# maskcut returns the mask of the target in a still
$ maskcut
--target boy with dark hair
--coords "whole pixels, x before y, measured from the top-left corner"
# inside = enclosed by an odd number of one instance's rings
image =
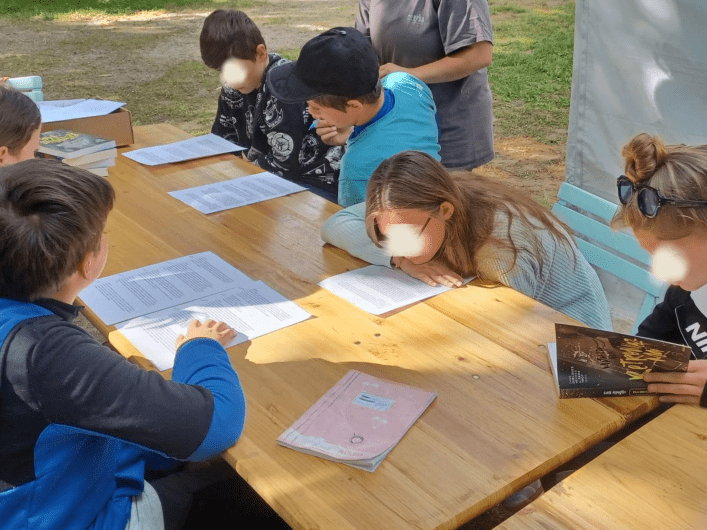
[[[270,70],[267,81],[270,91],[280,100],[290,102],[307,101],[312,116],[319,119],[317,131],[325,142],[337,145],[346,145],[346,152],[341,162],[338,201],[342,207],[364,202],[367,182],[373,172],[383,160],[402,151],[411,150],[424,151],[439,161],[438,127],[436,117],[436,108],[429,88],[421,81],[406,73],[396,72],[379,81],[379,62],[372,45],[359,31],[349,27],[338,27],[322,33],[305,44],[296,62],[280,65]]]
[[[290,62],[274,53],[268,53],[264,39],[254,22],[243,12],[232,10],[216,10],[205,19],[200,38],[201,56],[206,65],[221,72],[222,86],[216,118],[212,128],[213,133],[247,149],[245,155],[248,160],[266,170],[289,179],[336,203],[337,179],[342,148],[325,145],[311,127],[313,120],[304,102],[285,104],[272,95],[264,82],[266,73],[274,66]]]
[[[223,323],[192,321],[184,336],[179,336],[172,380],[165,380],[159,373],[143,371],[94,339],[73,322],[81,307],[72,305],[78,293],[100,276],[107,257],[107,245],[103,230],[114,199],[114,191],[106,179],[56,161],[35,159],[0,168],[0,520],[5,528],[35,528],[130,529],[179,528],[188,511],[192,490],[175,502],[172,480],[166,488],[161,482],[174,475],[148,482],[148,478],[176,470],[177,460],[202,461],[218,454],[237,441],[243,426],[245,401],[237,376],[222,345],[231,340],[234,331]]]
[[[39,138],[41,130],[41,115],[39,109],[32,99],[11,87],[0,84],[0,166],[33,158],[39,146]]]

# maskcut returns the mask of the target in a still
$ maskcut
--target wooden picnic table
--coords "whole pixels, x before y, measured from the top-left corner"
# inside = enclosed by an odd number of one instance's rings
[[[223,455],[245,479],[293,528],[454,528],[480,514],[498,502],[622,428],[658,405],[654,398],[558,400],[550,372],[546,344],[554,339],[554,322],[577,322],[509,288],[471,284],[410,307],[385,318],[364,312],[316,285],[323,279],[367,264],[322,242],[319,235],[322,222],[340,208],[308,191],[206,216],[169,196],[167,192],[260,172],[258,168],[231,154],[149,168],[120,156],[109,177],[118,195],[107,225],[109,254],[104,276],[203,251],[213,251],[255,280],[261,280],[311,313],[312,319],[228,349],[247,397],[246,425],[241,439]],[[372,474],[278,446],[275,439],[351,368],[380,377],[438,391],[438,397],[376,471]],[[172,125],[136,126],[134,149],[184,139],[188,135]],[[87,310],[87,315],[126,357],[141,355],[127,339]]]

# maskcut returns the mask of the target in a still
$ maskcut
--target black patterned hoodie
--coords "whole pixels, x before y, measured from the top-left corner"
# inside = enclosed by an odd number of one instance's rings
[[[273,96],[268,89],[265,77],[270,69],[290,61],[274,53],[269,53],[269,63],[259,88],[246,95],[227,87],[222,88],[212,132],[246,149],[245,156],[251,162],[268,171],[310,188],[322,190],[327,198],[336,202],[340,161],[344,148],[325,145],[311,126],[313,119],[308,110],[306,102],[296,103],[283,103]]]

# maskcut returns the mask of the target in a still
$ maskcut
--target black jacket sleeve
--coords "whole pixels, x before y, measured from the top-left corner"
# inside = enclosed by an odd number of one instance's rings
[[[184,384],[164,379],[159,373],[142,370],[108,348],[96,342],[88,333],[69,322],[59,322],[41,335],[27,357],[29,394],[49,422],[77,427],[123,439],[176,458],[186,459],[199,447],[209,431],[214,409],[214,399],[212,393],[204,387]]]

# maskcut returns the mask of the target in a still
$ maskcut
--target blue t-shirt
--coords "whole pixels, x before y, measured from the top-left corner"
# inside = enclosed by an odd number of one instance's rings
[[[406,150],[415,150],[425,152],[440,161],[435,102],[429,89],[422,81],[406,73],[396,72],[385,77],[382,82],[384,90],[390,91],[392,107],[385,113],[380,112],[356,134],[352,134],[347,143],[347,149],[341,162],[341,170],[339,180],[339,204],[346,207],[364,201],[367,182],[371,175],[381,162],[393,155]]]

